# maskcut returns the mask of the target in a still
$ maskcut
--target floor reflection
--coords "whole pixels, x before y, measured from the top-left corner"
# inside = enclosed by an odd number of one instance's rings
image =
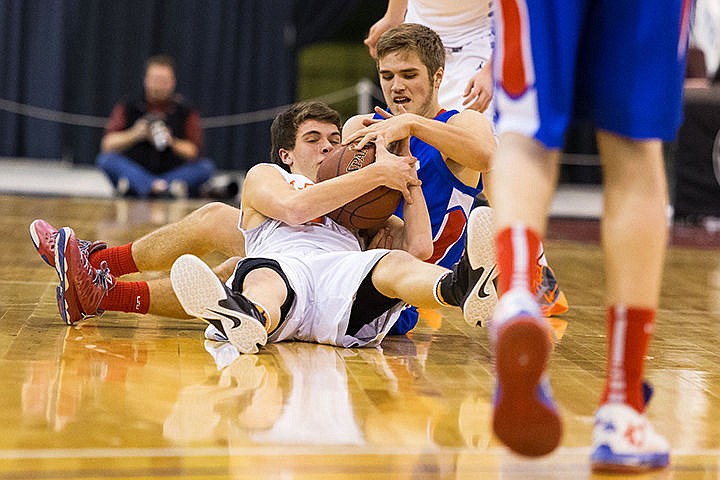
[[[29,362],[27,368],[21,391],[21,402],[23,415],[27,421],[37,424],[44,422],[52,430],[61,431],[81,413],[84,399],[91,401],[97,398],[103,384],[124,384],[130,369],[134,367],[141,367],[147,363],[147,347],[144,341],[114,339],[106,340],[99,329],[91,326],[64,329],[59,331],[62,335],[60,355],[54,359]]]

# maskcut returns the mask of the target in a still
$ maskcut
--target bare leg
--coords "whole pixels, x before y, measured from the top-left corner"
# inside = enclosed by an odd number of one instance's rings
[[[219,252],[229,257],[245,255],[243,234],[238,230],[239,209],[220,202],[212,202],[192,212],[177,222],[162,227],[135,241],[132,246],[132,256],[139,271],[169,271],[174,261],[183,254],[191,253],[197,256],[202,256],[212,252]]]
[[[558,176],[559,153],[555,151],[548,151],[540,143],[517,134],[508,133],[501,136],[501,147],[497,151],[493,176],[493,201],[495,208],[496,231],[500,231],[515,222],[519,222],[534,230],[542,236],[545,235],[547,219]]]
[[[380,293],[390,298],[399,298],[405,302],[421,308],[434,308],[440,306],[434,295],[435,284],[439,278],[449,270],[434,264],[431,264],[421,261],[404,251],[400,250],[393,250],[383,257],[376,265],[372,274],[372,280],[375,287]]]
[[[602,243],[605,256],[605,266],[607,277],[607,305],[623,304],[640,307],[655,308],[658,303],[667,237],[667,220],[665,208],[667,195],[667,187],[660,141],[636,142],[605,132],[598,132],[598,145],[603,162],[605,194],[604,201],[604,216],[602,226]]]
[[[554,404],[545,372],[551,349],[549,328],[541,313],[533,288],[533,273],[538,252],[547,228],[547,218],[557,181],[559,152],[547,149],[539,142],[521,135],[508,133],[501,136],[496,158],[493,195],[496,203],[496,250],[500,274],[498,278],[501,296],[493,317],[495,368],[499,394],[494,404],[492,424],[494,432],[501,441],[515,452],[528,456],[539,456],[551,452],[559,444],[562,433],[562,424]]]
[[[192,318],[185,313],[173,290],[170,278],[162,278],[148,281],[148,285],[150,294],[150,301],[148,314],[156,315],[175,318]]]
[[[287,288],[285,283],[278,273],[269,268],[259,268],[249,272],[244,280],[242,294],[247,298],[263,307],[268,315],[270,320],[270,325],[266,325],[266,329],[271,332],[276,328],[280,320],[280,308],[285,301],[287,296]]]

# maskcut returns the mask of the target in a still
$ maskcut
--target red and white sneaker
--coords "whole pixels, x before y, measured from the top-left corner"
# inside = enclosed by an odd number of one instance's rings
[[[490,335],[494,345],[496,387],[493,405],[493,431],[504,444],[518,454],[533,457],[549,454],[558,446],[561,440],[563,427],[551,390],[546,370],[552,346],[551,331],[530,291],[511,289],[501,297],[490,325]]]
[[[44,220],[40,219],[35,219],[30,225],[29,229],[31,238],[37,251],[45,263],[52,267],[55,267],[55,238],[58,232],[57,229]]]
[[[670,460],[669,444],[665,438],[656,432],[645,415],[640,413],[630,406],[619,403],[601,405],[595,414],[595,422],[593,432],[593,448],[591,456],[592,470],[597,471],[624,472],[639,472],[667,467]]]
[[[92,267],[89,262],[87,250],[81,248],[73,230],[68,227],[63,227],[58,232],[55,238],[55,267],[60,280],[56,293],[60,315],[65,323],[72,324],[86,317],[103,313],[99,308],[100,302],[107,292],[115,286],[116,281],[110,272],[106,262],[102,262],[99,269]]]
[[[55,244],[58,231],[56,228],[43,219],[36,219],[30,225],[29,230],[32,241],[37,251],[45,263],[52,267],[55,267]],[[89,241],[79,239],[78,242],[80,249],[84,251],[88,256],[94,252],[100,250],[107,248],[107,243],[102,241]]]

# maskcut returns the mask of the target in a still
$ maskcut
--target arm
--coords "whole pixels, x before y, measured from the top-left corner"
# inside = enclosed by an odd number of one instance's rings
[[[368,248],[389,248],[405,250],[421,260],[427,260],[433,253],[432,229],[428,211],[423,192],[420,186],[411,186],[410,191],[413,198],[413,203],[403,202],[403,220],[393,215],[385,223],[377,232],[368,232],[375,235],[370,243]],[[410,156],[409,147],[409,138],[400,142],[398,155]]]
[[[197,146],[189,140],[172,137],[171,138],[168,144],[177,155],[183,158],[188,161],[191,161],[197,159],[199,151]]]
[[[101,152],[121,152],[142,141],[147,141],[149,125],[147,120],[143,119],[138,119],[130,128],[119,131],[112,131],[105,134],[101,141]]]
[[[386,31],[402,23],[404,19],[407,8],[407,0],[388,0],[388,5],[384,16],[371,26],[367,37],[363,43],[368,46],[369,52],[372,57],[376,59],[376,45],[379,38]]]
[[[149,122],[145,119],[141,118],[135,122],[133,126],[125,130],[107,133],[102,139],[101,144],[101,150],[104,152],[121,152],[142,141],[149,140]],[[173,137],[168,131],[168,145],[177,154],[187,160],[191,160],[197,158],[198,154],[198,148],[194,143],[189,140]]]
[[[414,203],[403,202],[403,219],[393,216],[385,223],[382,235],[387,236],[386,248],[401,249],[410,253],[421,260],[426,260],[431,257],[433,251],[432,230],[428,210],[421,187],[414,186],[410,188]]]
[[[392,116],[377,107],[376,112],[388,117],[384,120],[377,120],[368,126],[351,132],[351,128],[356,128],[361,122],[355,121],[343,131],[343,144],[359,141],[359,148],[383,136],[387,144],[411,136],[415,136],[438,149],[452,169],[456,163],[459,168],[465,168],[478,172],[490,171],[492,158],[496,147],[496,141],[489,120],[482,114],[473,110],[465,110],[451,117],[447,123],[409,113]]]
[[[287,183],[280,173],[272,166],[265,164],[258,165],[249,170],[243,185],[242,197],[243,219],[243,228],[252,228],[268,218],[276,219],[292,225],[300,225],[326,214],[381,185],[402,191],[407,199],[412,202],[408,186],[420,184],[415,175],[414,158],[403,158],[391,161],[378,161],[359,170],[315,184],[310,188],[296,189]]]
[[[170,133],[169,145],[172,149],[174,153],[188,161],[194,161],[198,157],[203,140],[203,134],[200,122],[200,116],[198,112],[193,110],[188,117],[185,123],[183,139],[175,137]]]
[[[462,104],[465,108],[483,112],[488,108],[493,95],[492,60],[492,56],[469,80],[465,88],[463,95],[464,99]]]
[[[354,133],[363,128],[367,125],[374,123],[373,114],[361,114],[350,117],[343,125],[342,130],[342,136],[343,144],[351,143],[345,139],[347,139],[353,136]]]

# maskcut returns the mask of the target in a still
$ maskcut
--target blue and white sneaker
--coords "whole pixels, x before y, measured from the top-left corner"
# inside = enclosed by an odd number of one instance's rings
[[[552,333],[535,300],[529,291],[509,290],[500,300],[491,324],[491,336],[495,345],[495,365],[497,380],[494,402],[493,419],[493,429],[496,435],[505,445],[518,454],[535,457],[550,453],[559,445],[562,435],[562,423],[553,399],[548,377],[545,372],[552,346]]]
[[[655,431],[646,416],[628,405],[616,403],[602,405],[595,414],[595,422],[593,432],[593,450],[591,455],[592,471],[629,472],[640,472],[663,468],[669,465],[670,458],[669,445],[666,439]]]

